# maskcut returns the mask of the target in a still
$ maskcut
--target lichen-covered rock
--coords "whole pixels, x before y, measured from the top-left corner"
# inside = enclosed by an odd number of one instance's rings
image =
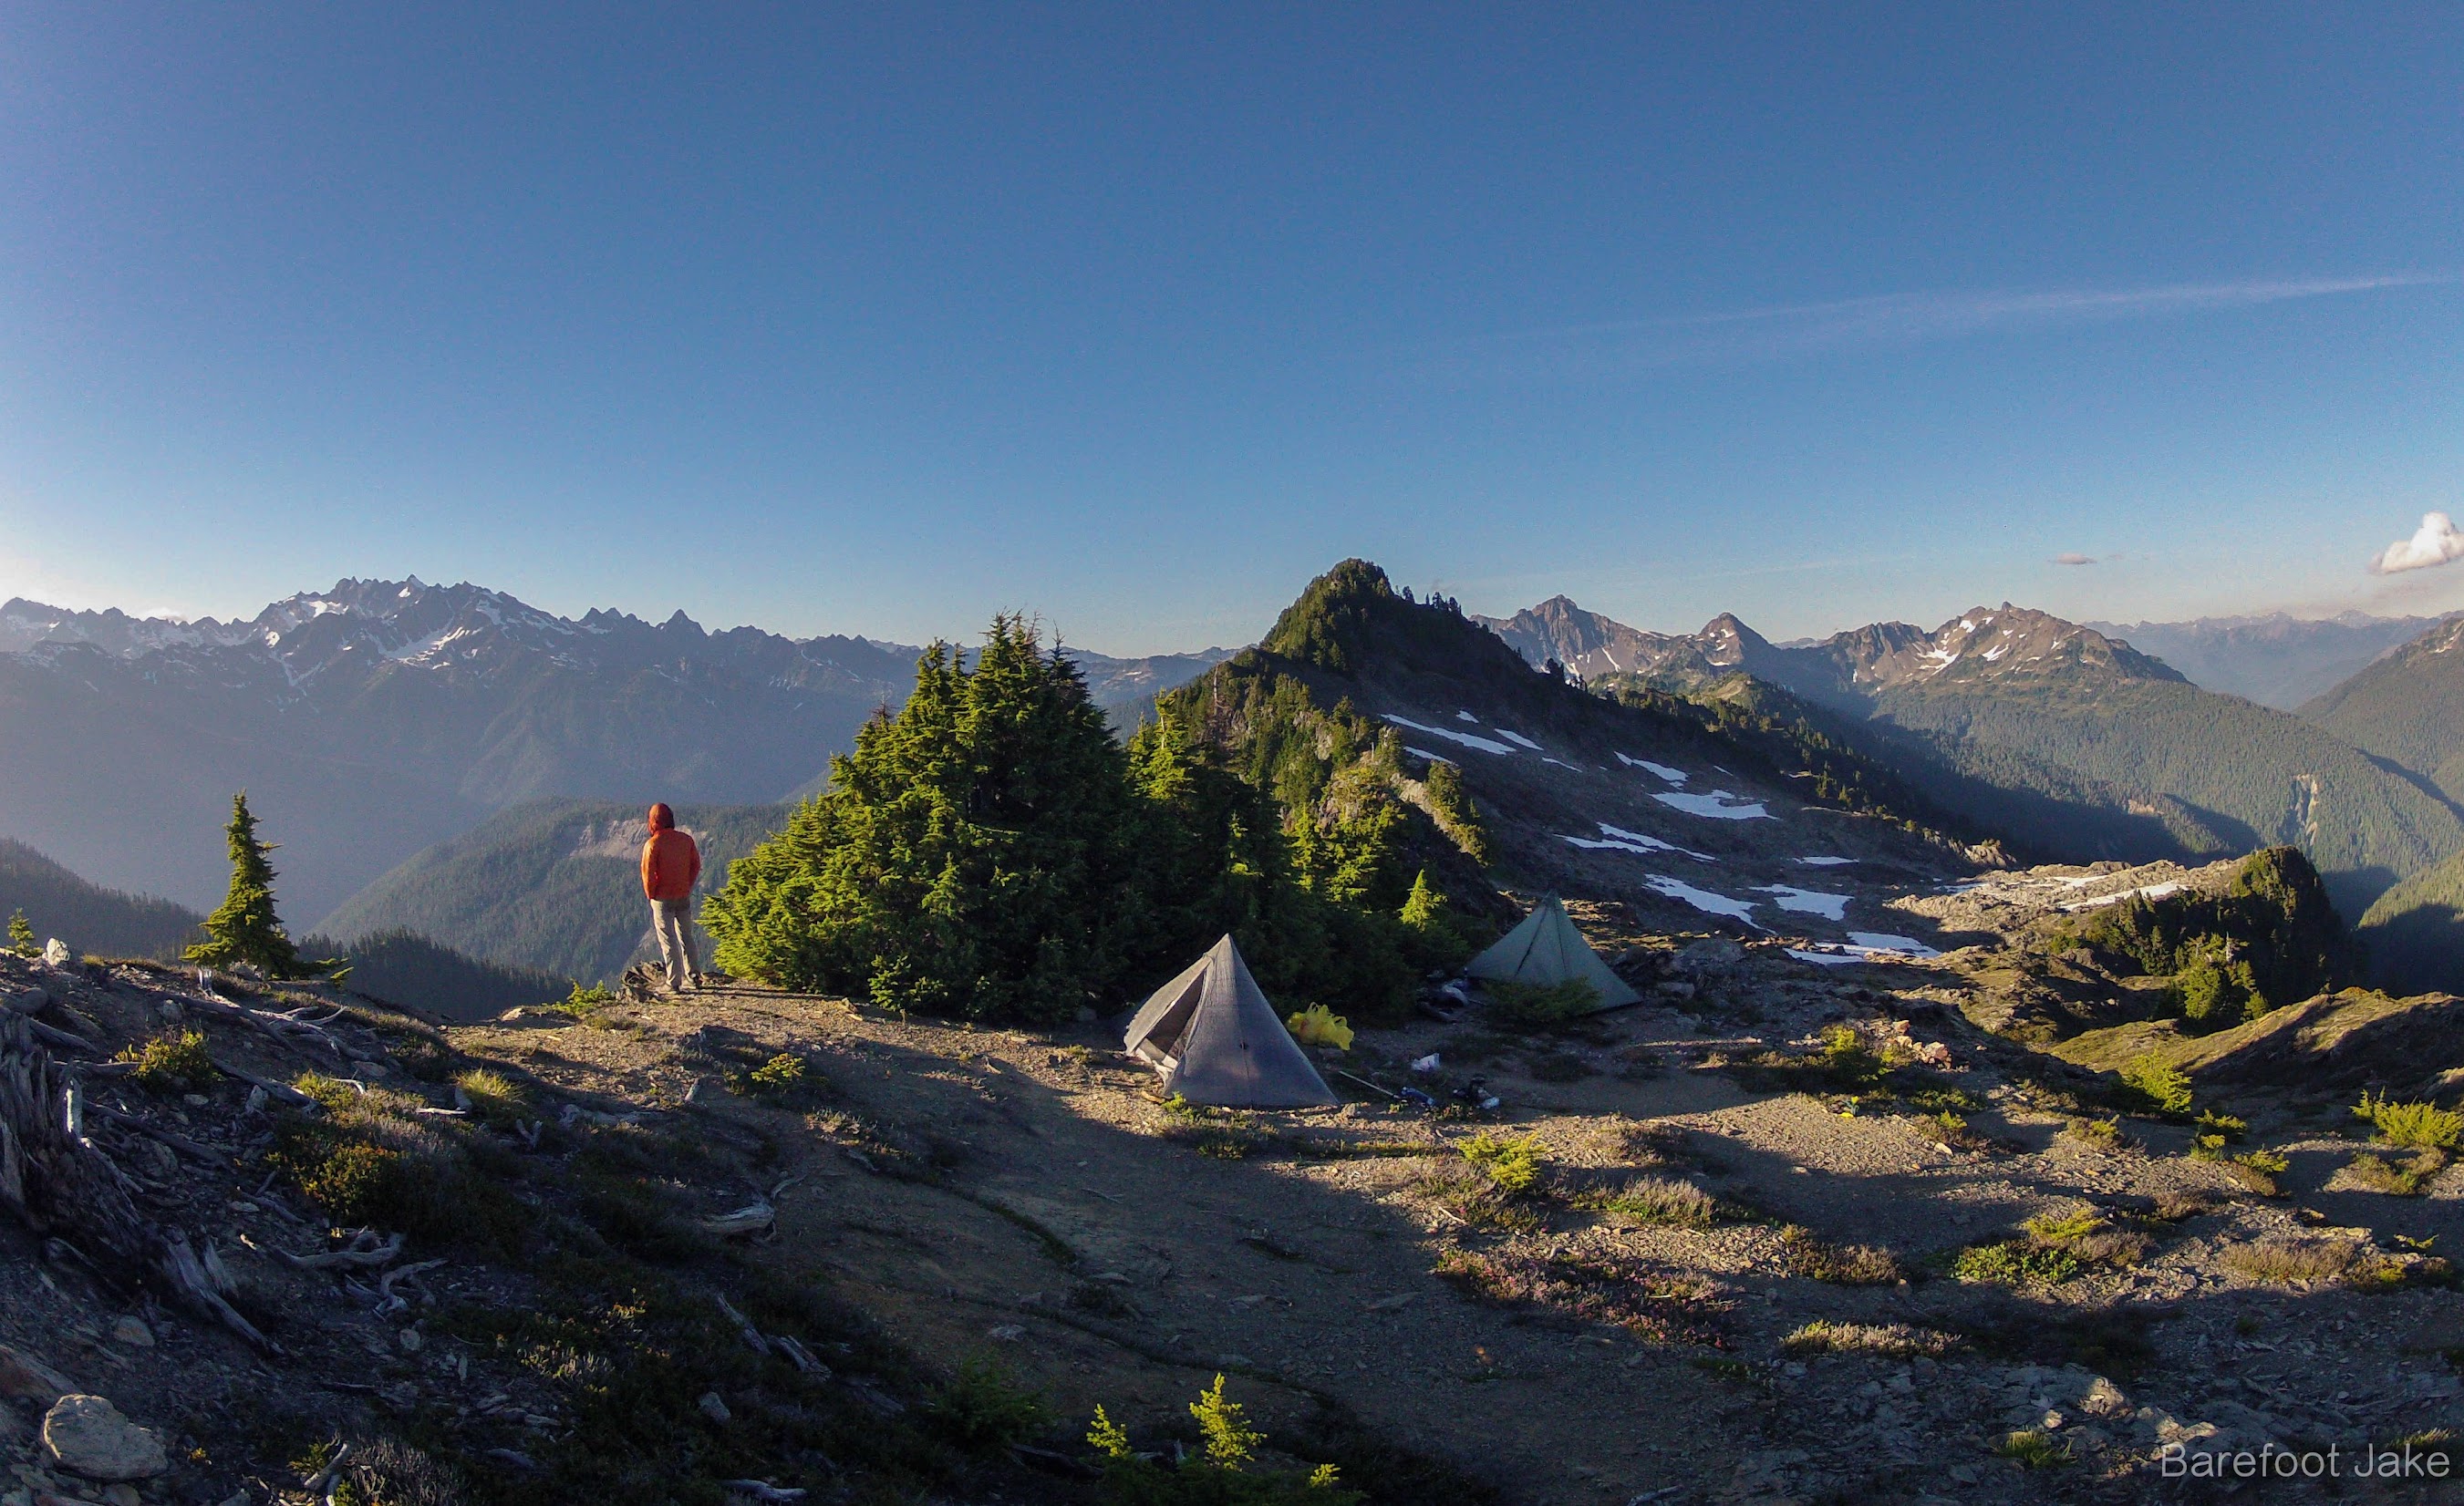
[[[168,1459],[157,1436],[124,1417],[107,1398],[88,1395],[61,1396],[45,1417],[42,1433],[46,1454],[55,1467],[93,1480],[121,1481],[148,1478],[167,1471]]]

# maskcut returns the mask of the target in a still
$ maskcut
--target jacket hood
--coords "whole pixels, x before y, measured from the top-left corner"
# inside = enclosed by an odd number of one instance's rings
[[[665,802],[650,805],[648,815],[649,828],[654,832],[673,829],[675,824],[672,811]]]

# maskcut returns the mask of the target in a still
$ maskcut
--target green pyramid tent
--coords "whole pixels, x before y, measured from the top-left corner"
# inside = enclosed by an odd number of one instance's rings
[[[1200,959],[1155,993],[1135,1015],[1125,1036],[1124,1047],[1156,1068],[1166,1090],[1196,1103],[1240,1108],[1286,1108],[1334,1104],[1339,1102],[1255,982],[1228,933]]]
[[[1601,960],[1569,917],[1557,895],[1546,895],[1521,923],[1471,961],[1465,971],[1474,978],[1547,987],[1572,980],[1586,982],[1598,993],[1602,1010],[1639,1003],[1641,997]]]

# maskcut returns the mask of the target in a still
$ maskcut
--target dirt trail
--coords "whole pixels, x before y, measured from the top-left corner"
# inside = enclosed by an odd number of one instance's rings
[[[2225,1268],[2222,1253],[2266,1239],[2330,1237],[2367,1215],[2417,1241],[2461,1242],[2459,1200],[2315,1197],[2327,1157],[2298,1202],[2250,1197],[2225,1167],[2183,1158],[2188,1134],[2145,1124],[2118,1154],[2084,1149],[1953,1020],[1918,1033],[1953,1042],[1952,1080],[1986,1102],[1961,1148],[1908,1112],[1841,1112],[1806,1093],[1749,1093],[1718,1066],[1723,1054],[1809,1032],[1832,1007],[1732,1039],[1650,1006],[1611,1017],[1571,1047],[1527,1050],[1434,1023],[1363,1036],[1374,1056],[1396,1062],[1434,1048],[1485,1052],[1510,1124],[1441,1123],[1368,1102],[1319,1115],[1175,1117],[1100,1029],[1035,1035],[898,1022],[827,1001],[743,989],[616,1011],[601,1030],[538,1019],[455,1031],[462,1051],[505,1057],[566,1091],[681,1105],[771,1134],[793,1187],[762,1259],[832,1285],[926,1354],[995,1354],[1073,1416],[1172,1414],[1219,1370],[1232,1374],[1271,1436],[1332,1398],[1377,1430],[1495,1480],[1512,1501],[2140,1498],[2163,1444],[2387,1439],[2464,1423],[2443,1350],[2464,1343],[2449,1292],[2268,1286]],[[2140,1210],[2163,1193],[2212,1208],[2149,1230],[2145,1257],[2016,1292],[1949,1280],[1938,1263],[2035,1215]],[[825,1080],[815,1106],[795,1115],[696,1085],[718,1049],[741,1060],[798,1051]],[[1547,1181],[1531,1197],[1463,1203],[1464,1138],[1485,1129],[1546,1143]],[[1723,1209],[1706,1226],[1647,1222],[1585,1206],[1581,1190],[1647,1175],[1694,1185]],[[1791,1353],[1781,1342],[1815,1320],[1966,1336],[1933,1356]],[[1895,1261],[1874,1284],[1846,1284],[1805,1253],[1865,1246]],[[2009,1433],[2047,1425],[2069,1462],[2025,1471],[1994,1451]]]

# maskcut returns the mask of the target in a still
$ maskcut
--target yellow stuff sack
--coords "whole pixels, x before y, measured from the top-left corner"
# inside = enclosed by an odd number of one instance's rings
[[[1354,1034],[1343,1016],[1333,1015],[1324,1004],[1317,1004],[1287,1017],[1287,1026],[1297,1040],[1308,1045],[1327,1044],[1345,1051],[1350,1049]]]

